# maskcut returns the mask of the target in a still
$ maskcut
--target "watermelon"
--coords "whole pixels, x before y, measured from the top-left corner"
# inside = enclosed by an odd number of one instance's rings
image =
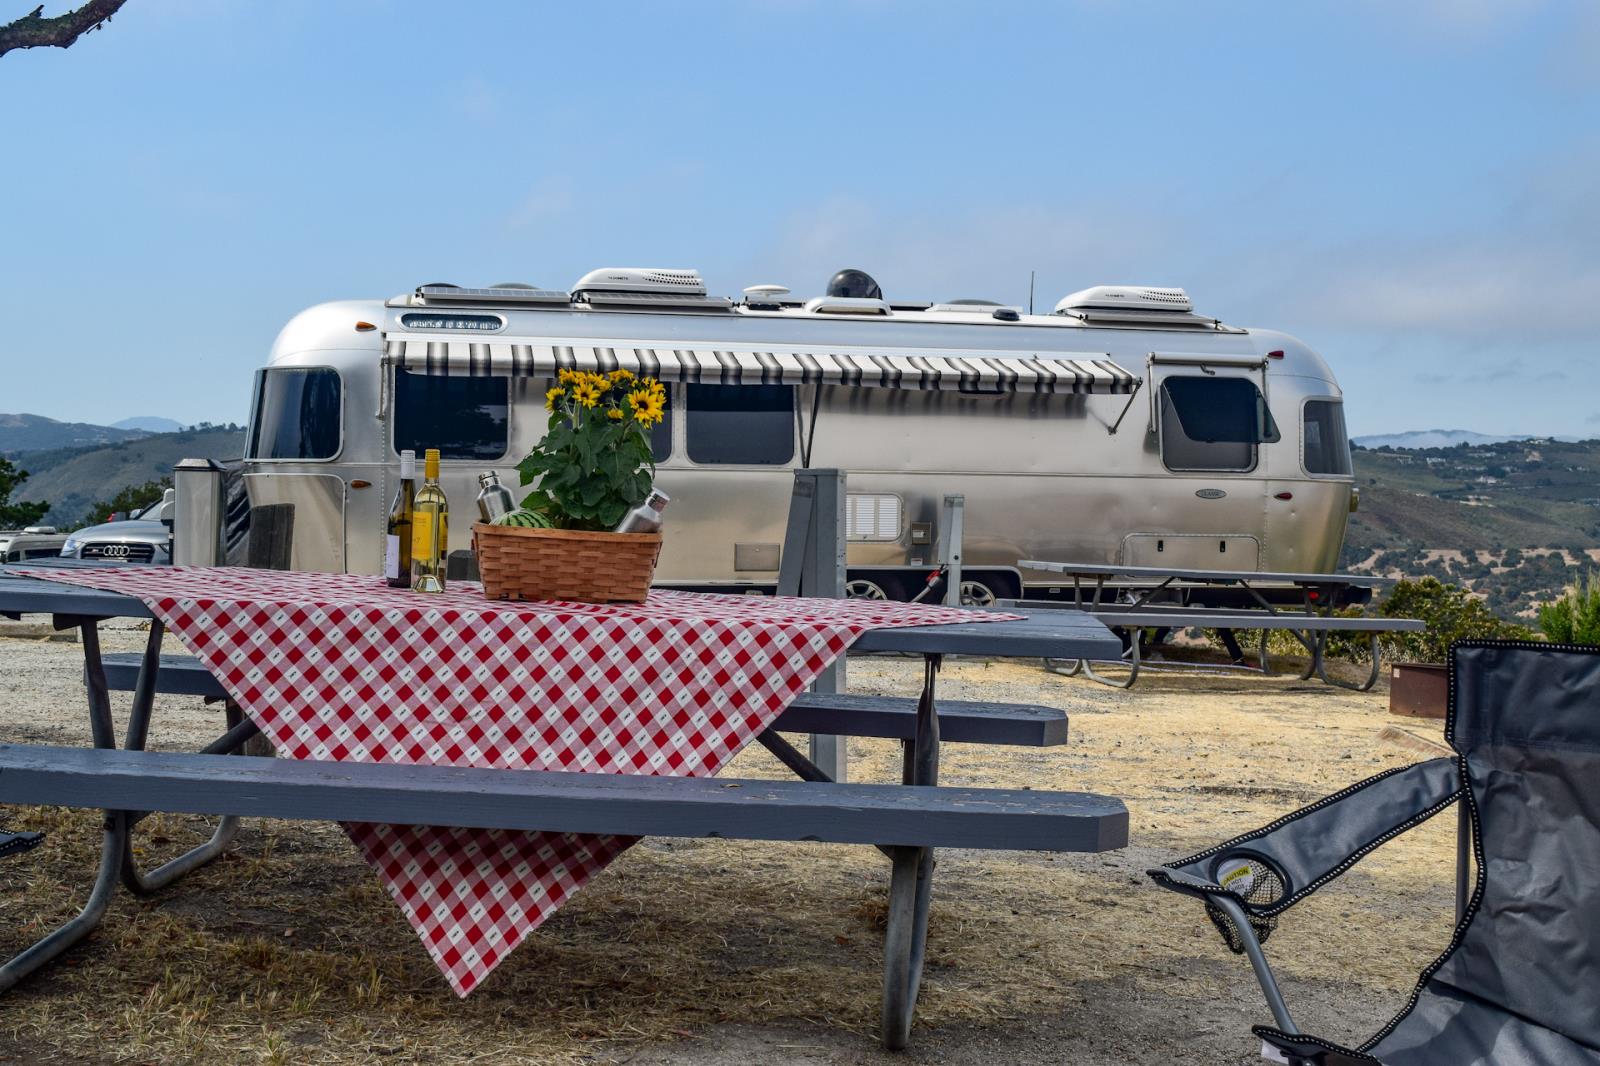
[[[544,514],[526,509],[518,509],[507,513],[495,519],[493,524],[497,526],[511,526],[529,528],[551,528],[551,522]]]

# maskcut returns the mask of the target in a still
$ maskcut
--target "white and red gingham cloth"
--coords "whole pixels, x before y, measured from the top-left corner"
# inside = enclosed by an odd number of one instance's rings
[[[712,775],[759,733],[866,629],[1016,617],[885,601],[797,599],[652,591],[646,604],[514,603],[486,601],[476,584],[452,583],[445,594],[429,595],[388,588],[380,577],[224,568],[140,567],[86,570],[34,570],[30,576],[135,595],[206,665],[283,756],[299,759],[691,776]],[[457,993],[464,996],[577,889],[635,841],[613,836],[346,823],[347,832],[372,864]]]

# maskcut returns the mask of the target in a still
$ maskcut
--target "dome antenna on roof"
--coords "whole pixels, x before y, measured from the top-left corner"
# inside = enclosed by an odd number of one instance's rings
[[[833,276],[827,287],[826,297],[859,298],[879,300],[883,299],[881,288],[872,276],[861,270],[853,268],[847,268],[839,271]]]

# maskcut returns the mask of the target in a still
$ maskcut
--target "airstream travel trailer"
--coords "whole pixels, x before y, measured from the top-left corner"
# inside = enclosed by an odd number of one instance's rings
[[[478,290],[434,283],[387,301],[328,302],[290,320],[257,377],[244,465],[251,505],[293,505],[293,567],[377,573],[400,449],[441,449],[445,489],[459,513],[451,550],[463,551],[478,472],[493,469],[515,486],[515,464],[544,430],[544,389],[559,368],[632,368],[669,384],[670,415],[654,432],[659,484],[673,497],[658,582],[682,586],[753,590],[775,585],[794,467],[837,467],[848,471],[848,561],[851,593],[905,598],[922,587],[932,561],[943,495],[965,495],[964,575],[970,599],[1051,595],[1051,577],[1017,568],[1027,558],[1236,570],[1327,571],[1335,565],[1355,493],[1338,384],[1323,359],[1283,333],[1233,327],[1194,312],[1182,289],[1098,286],[1063,298],[1049,315],[976,300],[940,304],[887,301],[860,272],[810,299],[776,286],[753,286],[737,299],[710,296],[694,271],[607,269],[588,274],[569,293],[508,284]]]

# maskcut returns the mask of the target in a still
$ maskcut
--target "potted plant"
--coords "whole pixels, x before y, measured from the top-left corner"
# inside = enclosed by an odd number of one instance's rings
[[[1535,635],[1529,628],[1505,621],[1492,614],[1480,599],[1454,584],[1445,584],[1430,576],[1417,580],[1401,580],[1393,586],[1380,609],[1381,616],[1422,619],[1428,625],[1421,632],[1389,634],[1383,639],[1391,659],[1390,710],[1394,714],[1443,719],[1447,713],[1448,695],[1447,664],[1450,645],[1459,639],[1533,640]]]
[[[545,396],[549,419],[545,436],[518,465],[522,485],[535,485],[518,510],[491,525],[473,526],[474,544],[486,593],[491,599],[637,602],[645,599],[661,547],[661,534],[612,532],[630,510],[644,501],[651,491],[655,468],[648,430],[663,419],[667,393],[661,382],[620,369],[606,374],[563,369]]]

